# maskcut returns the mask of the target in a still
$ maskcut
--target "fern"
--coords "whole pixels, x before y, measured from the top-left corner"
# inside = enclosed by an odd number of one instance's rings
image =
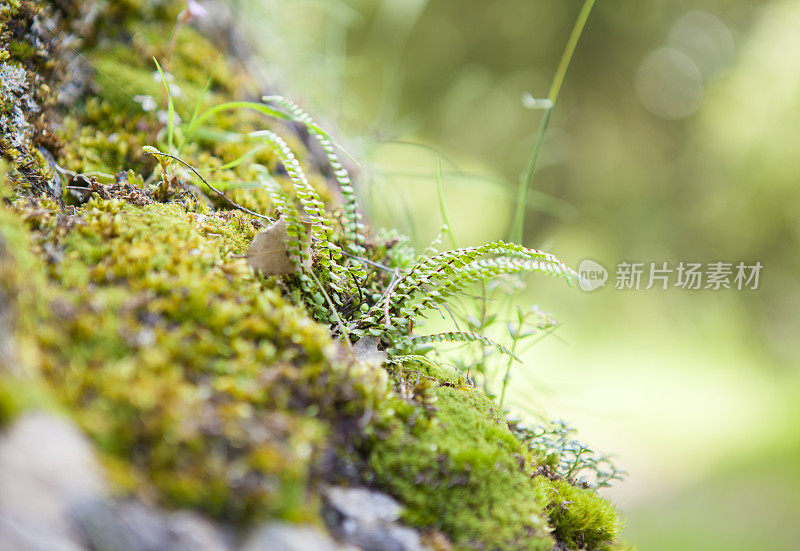
[[[600,454],[574,438],[576,430],[559,419],[547,425],[541,425],[531,429],[516,421],[510,421],[509,426],[527,448],[536,453],[540,453],[544,450],[546,456],[544,464],[549,471],[550,476],[561,478],[593,488],[609,487],[614,481],[624,480],[628,472],[618,468],[612,455]]]
[[[284,166],[296,193],[298,199],[312,224],[312,234],[322,242],[330,242],[333,230],[323,204],[317,192],[309,183],[300,165],[292,151],[281,137],[269,130],[263,130],[250,134],[264,139]]]
[[[281,96],[264,96],[263,101],[274,103],[287,110],[292,119],[305,125],[311,136],[315,138],[324,151],[332,171],[339,185],[344,200],[343,209],[343,221],[351,252],[357,255],[364,254],[362,233],[365,228],[363,224],[351,178],[336,153],[331,139],[322,131],[311,117],[296,104],[290,100]]]
[[[249,102],[230,102],[212,107],[201,113],[196,109],[184,134],[187,141],[202,124],[218,113],[238,109],[254,110],[267,116],[296,121],[304,125],[321,146],[341,190],[344,202],[341,227],[336,224],[317,191],[309,182],[296,156],[281,136],[267,129],[250,132],[246,137],[261,140],[261,144],[223,166],[222,170],[240,167],[266,146],[285,168],[291,187],[285,189],[263,165],[251,165],[257,182],[268,194],[275,209],[287,226],[289,254],[297,272],[286,280],[288,290],[295,299],[305,303],[314,319],[331,325],[332,331],[348,342],[366,335],[378,336],[386,348],[398,354],[413,352],[419,345],[447,342],[470,342],[496,349],[515,360],[515,352],[476,331],[457,331],[423,335],[413,335],[414,323],[430,309],[445,308],[454,297],[468,291],[475,283],[522,272],[536,272],[563,278],[570,284],[579,276],[552,254],[497,240],[478,247],[458,248],[438,253],[435,249],[449,231],[446,226],[441,236],[406,270],[381,264],[388,258],[391,245],[379,246],[365,243],[363,225],[351,179],[336,153],[334,140],[304,111],[285,97],[271,96],[263,98],[277,107]],[[235,207],[262,218],[268,217],[237,205],[209,183],[187,164],[193,173]],[[173,156],[148,149],[151,153],[183,161]]]
[[[367,330],[374,327],[399,328],[396,333],[403,334],[403,329],[410,331],[410,325],[402,322],[415,318],[426,310],[446,304],[450,298],[468,289],[472,284],[505,275],[523,272],[536,272],[563,277],[571,284],[579,275],[551,254],[499,241],[478,247],[456,249],[444,252],[429,258],[423,256],[410,272],[403,276],[392,291],[388,293],[357,322],[357,329]],[[487,258],[479,258],[484,255],[502,253],[509,255]]]

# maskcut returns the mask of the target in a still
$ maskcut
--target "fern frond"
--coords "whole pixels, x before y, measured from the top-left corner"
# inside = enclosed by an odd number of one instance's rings
[[[261,165],[254,165],[257,180],[268,194],[273,205],[287,225],[287,230],[290,239],[289,243],[294,249],[295,256],[289,255],[294,260],[300,262],[298,257],[307,260],[304,256],[308,255],[305,244],[307,240],[307,230],[298,210],[277,181],[271,176],[266,168]]]
[[[509,356],[518,361],[519,359],[511,350],[481,334],[471,332],[456,331],[425,335],[418,335],[407,337],[399,342],[400,347],[424,344],[430,344],[446,342],[453,343],[461,342],[464,343],[472,343],[477,342],[486,346],[490,346],[495,348],[504,354]]]
[[[352,182],[348,172],[344,167],[335,151],[333,142],[329,136],[323,132],[309,114],[292,101],[281,96],[264,96],[263,101],[273,102],[287,111],[293,120],[305,125],[311,136],[315,138],[322,148],[340,188],[343,198],[343,214],[345,230],[351,253],[358,255],[364,252],[362,235],[365,228],[363,224]]]
[[[451,276],[470,263],[485,255],[499,255],[507,257],[518,258],[539,262],[549,266],[548,273],[563,277],[571,285],[580,276],[556,257],[549,253],[502,241],[497,241],[477,247],[461,248],[449,250],[432,257],[421,259],[420,263],[399,282],[397,287],[399,292],[405,292],[420,288]]]
[[[286,194],[278,182],[274,180],[265,167],[261,165],[254,165],[258,181],[267,192],[275,208],[286,223],[289,250],[288,255],[290,260],[297,270],[301,295],[310,309],[313,316],[319,321],[326,322],[330,320],[331,312],[326,305],[331,300],[324,295],[318,281],[306,267],[311,265],[311,254],[308,248],[308,229],[307,224],[301,217],[295,205]]]
[[[449,298],[467,289],[471,284],[500,276],[524,272],[533,272],[562,277],[572,284],[579,275],[551,254],[498,240],[482,246],[449,250],[432,257],[423,256],[413,269],[401,277],[392,292],[381,299],[359,320],[359,326],[364,327],[379,325],[382,311],[392,310],[392,325],[397,319],[412,318],[427,309],[445,304]],[[479,258],[489,254],[501,254],[506,256]]]
[[[317,192],[310,184],[299,162],[292,151],[281,137],[269,130],[262,130],[251,133],[251,136],[263,138],[284,166],[303,208],[315,226],[315,231],[320,233],[320,237],[327,237],[332,231],[323,203]]]
[[[559,265],[550,262],[520,258],[494,257],[495,258],[480,259],[466,265],[448,279],[435,281],[431,288],[420,288],[413,291],[410,296],[419,295],[418,301],[403,309],[403,315],[415,316],[427,309],[436,307],[446,303],[449,298],[465,291],[473,284],[479,281],[486,281],[500,276],[528,272],[559,276],[564,276],[564,271]],[[405,300],[405,296],[397,295],[395,299],[399,301]]]
[[[320,261],[326,267],[331,265],[330,260],[342,258],[341,249],[332,241],[333,231],[330,220],[325,210],[324,205],[317,191],[311,186],[294,154],[282,138],[268,129],[251,133],[251,135],[263,138],[283,164],[292,183],[296,194],[311,223],[311,232],[313,237],[324,246],[329,255],[320,255]]]

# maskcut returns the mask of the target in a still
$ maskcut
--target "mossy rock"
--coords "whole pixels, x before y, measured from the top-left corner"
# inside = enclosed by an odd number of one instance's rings
[[[2,99],[0,108],[2,167],[0,224],[0,423],[7,424],[24,409],[47,408],[70,416],[92,440],[118,490],[177,508],[195,508],[225,522],[245,525],[264,518],[319,522],[319,489],[324,483],[368,484],[391,494],[405,506],[404,522],[421,529],[442,531],[458,549],[616,549],[620,522],[612,506],[592,489],[540,474],[545,455],[520,443],[495,403],[457,374],[424,365],[379,366],[362,364],[288,293],[285,282],[253,273],[243,258],[260,222],[191,187],[188,174],[176,173],[170,182],[156,182],[157,163],[142,152],[142,146],[165,142],[164,123],[143,103],[163,101],[161,83],[153,79],[152,56],[168,57],[180,117],[190,117],[195,104],[257,97],[258,86],[240,63],[190,25],[180,28],[171,41],[181,2],[43,2],[14,0],[0,9]],[[182,157],[223,183],[251,181],[248,165],[224,166],[251,150],[229,136],[274,125],[253,112],[240,111],[218,116],[216,134],[207,132],[182,149]],[[313,185],[335,206],[336,191],[309,152],[303,160]],[[257,211],[272,212],[268,196],[242,185],[229,193],[237,202]],[[81,32],[81,57],[90,60],[79,78],[64,68],[77,58],[66,37]],[[267,150],[252,155],[290,189],[275,160]],[[88,201],[68,191],[80,181],[87,185]],[[294,151],[307,151],[300,132],[290,140]],[[93,179],[92,174],[117,175],[114,185]],[[47,37],[34,33],[45,20],[51,30]],[[89,3],[98,9],[87,19]]]

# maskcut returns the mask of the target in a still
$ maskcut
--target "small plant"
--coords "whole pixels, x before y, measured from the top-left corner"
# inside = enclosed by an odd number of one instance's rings
[[[558,420],[547,425],[543,425],[530,429],[517,422],[509,423],[511,428],[525,445],[537,453],[544,453],[545,457],[543,474],[562,479],[591,488],[609,487],[614,480],[623,480],[627,473],[617,468],[611,456],[597,453],[574,438],[576,431],[563,421]]]
[[[280,218],[286,224],[288,256],[295,267],[294,273],[285,277],[286,287],[296,300],[305,304],[316,320],[330,325],[333,333],[349,345],[365,336],[377,337],[389,354],[413,354],[429,343],[446,342],[479,343],[504,353],[513,361],[517,359],[513,350],[493,341],[480,331],[453,331],[431,334],[415,334],[415,326],[430,310],[445,309],[453,299],[468,292],[475,284],[511,274],[534,272],[560,277],[571,284],[580,276],[552,254],[499,240],[476,247],[456,248],[438,253],[432,246],[408,269],[392,264],[389,243],[368,245],[352,182],[336,152],[334,142],[305,111],[285,97],[264,97],[264,103],[234,102],[219,105],[200,113],[197,109],[183,132],[178,133],[169,128],[167,144],[171,149],[174,134],[183,135],[181,148],[203,122],[224,110],[251,109],[270,116],[302,123],[325,153],[334,177],[342,190],[343,205],[339,212],[329,213],[315,188],[309,182],[297,158],[283,139],[271,130],[252,131],[247,137],[261,142],[255,147],[268,147],[281,164],[292,187],[285,189],[262,164],[253,166],[258,184],[267,191]],[[237,205],[176,155],[147,147],[147,152],[167,161],[176,160],[188,167],[208,187],[225,198],[231,205],[264,218],[270,218],[265,214],[252,212]],[[514,341],[514,347],[523,335],[519,332]]]

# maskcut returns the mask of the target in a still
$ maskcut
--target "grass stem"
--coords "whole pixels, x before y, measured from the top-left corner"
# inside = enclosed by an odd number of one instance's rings
[[[576,48],[596,0],[585,0],[576,20],[555,73],[546,101],[539,100],[540,108],[545,110],[535,141],[524,176],[520,180],[517,197],[517,203],[510,233],[510,241],[522,244],[524,237],[524,223],[526,207],[529,192],[533,184],[537,164],[545,135],[551,115]]]

